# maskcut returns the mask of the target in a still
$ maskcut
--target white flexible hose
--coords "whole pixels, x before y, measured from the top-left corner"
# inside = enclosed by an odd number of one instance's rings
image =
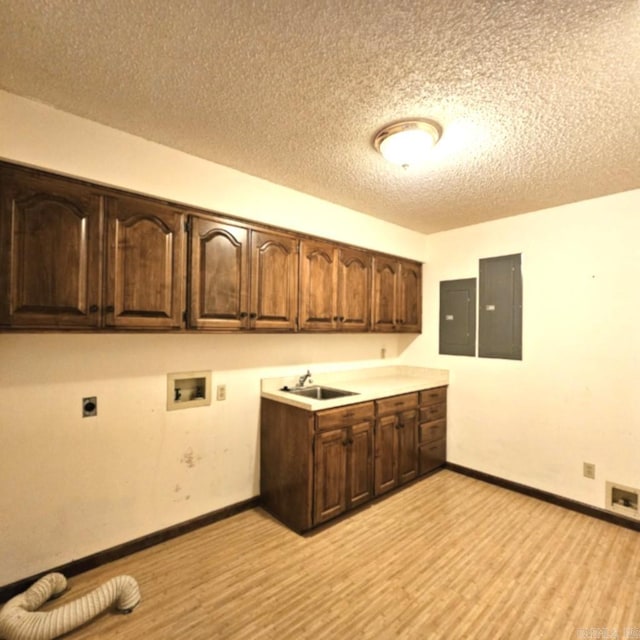
[[[63,592],[67,584],[66,578],[61,573],[51,573],[40,579],[26,591],[8,601],[0,612],[0,640],[52,640],[84,624],[114,604],[119,611],[128,613],[139,604],[141,598],[138,585],[134,578],[124,575],[113,578],[84,596],[51,611],[45,612],[35,611],[48,599]]]

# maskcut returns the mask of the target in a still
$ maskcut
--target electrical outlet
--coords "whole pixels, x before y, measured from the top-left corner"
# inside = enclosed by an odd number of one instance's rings
[[[382,347],[380,353],[381,360],[386,358],[386,348],[384,347]]]
[[[590,479],[595,479],[595,472],[596,474],[595,464],[586,462],[583,462],[583,476]]]
[[[226,400],[226,385],[222,384],[218,385],[217,384],[216,395],[216,400],[218,401],[222,401]]]
[[[97,416],[97,397],[86,397],[82,399],[82,417],[92,417]]]

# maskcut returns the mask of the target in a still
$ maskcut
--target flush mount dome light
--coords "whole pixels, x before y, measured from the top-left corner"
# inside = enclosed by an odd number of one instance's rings
[[[388,125],[377,133],[374,140],[374,146],[385,159],[406,169],[414,165],[422,163],[427,159],[431,149],[438,141],[442,131],[439,124],[431,120],[411,120]]]

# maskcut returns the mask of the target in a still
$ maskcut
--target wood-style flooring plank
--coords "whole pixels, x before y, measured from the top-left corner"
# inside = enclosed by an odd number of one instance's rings
[[[441,471],[306,537],[293,533],[259,509],[250,510],[70,579],[71,591],[47,607],[57,606],[94,588],[110,577],[125,573],[139,580],[143,601],[130,616],[109,612],[68,635],[69,640],[137,639],[242,640],[331,639],[420,640],[579,639],[603,629],[620,640],[633,628],[640,639],[640,536],[636,532],[449,471]]]

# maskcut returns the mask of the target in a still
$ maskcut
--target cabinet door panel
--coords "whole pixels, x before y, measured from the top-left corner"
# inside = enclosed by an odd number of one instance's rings
[[[349,506],[354,507],[367,501],[373,497],[373,461],[372,457],[373,447],[373,423],[369,421],[352,426],[349,433],[348,492],[348,500]]]
[[[205,218],[193,217],[191,223],[191,250],[190,273],[191,278],[190,309],[190,326],[199,328],[220,329],[239,329],[248,327],[248,253],[247,249],[248,229]]]
[[[0,177],[0,323],[18,327],[96,327],[100,325],[101,289],[101,232],[103,199],[92,187],[10,169],[3,169]]]
[[[315,496],[314,523],[316,524],[337,516],[346,509],[346,486],[347,452],[348,441],[346,428],[332,431],[327,431],[316,434],[314,471],[315,481]]]
[[[325,242],[301,241],[300,326],[301,330],[332,330],[336,328],[337,320],[337,274],[336,267],[337,263],[335,247]]]
[[[395,487],[397,483],[397,475],[396,471],[398,439],[397,434],[397,419],[395,415],[391,415],[377,419],[375,438],[375,494],[379,495]]]
[[[399,426],[398,433],[398,482],[401,484],[409,481],[417,476],[417,444],[418,422],[418,412],[415,408],[414,410],[404,411],[398,415]]]
[[[295,237],[255,230],[251,232],[251,262],[250,325],[256,329],[270,329],[295,330],[296,324],[298,287],[297,242]]]
[[[376,331],[391,331],[395,330],[395,320],[397,305],[397,285],[398,265],[395,260],[377,256],[374,260],[373,314],[373,329]]]
[[[371,255],[365,252],[348,249],[341,249],[339,260],[339,290],[338,313],[341,330],[366,331],[370,328],[371,289]]]
[[[421,288],[422,284],[421,271],[421,265],[412,263],[406,263],[401,263],[399,283],[400,289],[398,298],[399,308],[397,316],[397,330],[408,332],[421,332]]]
[[[107,313],[106,322],[107,326],[138,328],[181,328],[184,306],[184,222],[182,213],[168,206],[138,198],[122,196],[108,199]]]
[[[421,445],[419,450],[420,470],[420,474],[426,473],[444,465],[446,461],[446,438],[441,438],[443,439]]]

